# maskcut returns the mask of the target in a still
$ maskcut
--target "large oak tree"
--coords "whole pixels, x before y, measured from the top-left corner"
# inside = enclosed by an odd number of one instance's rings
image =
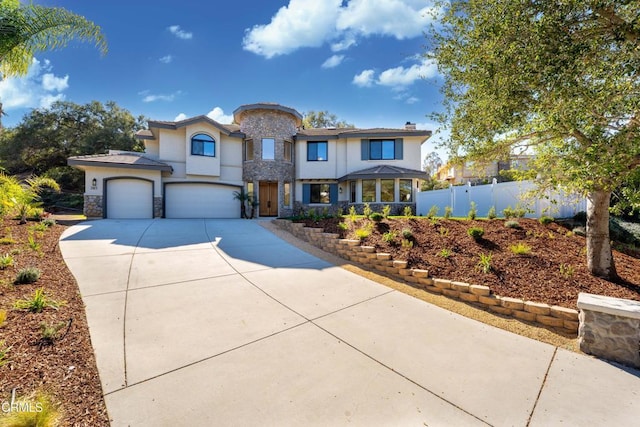
[[[537,155],[534,166],[541,184],[558,186],[583,192],[587,198],[587,262],[590,273],[614,280],[616,273],[609,238],[609,208],[612,191],[624,184],[640,165],[640,9],[637,0],[452,0],[441,4],[442,20],[429,33],[428,55],[436,59],[444,79],[445,110],[438,118],[451,127],[450,149],[471,159],[503,159],[516,150],[528,149]]]

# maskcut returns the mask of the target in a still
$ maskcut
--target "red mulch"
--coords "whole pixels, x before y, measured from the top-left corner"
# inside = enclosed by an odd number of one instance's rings
[[[62,426],[108,426],[109,422],[90,339],[84,308],[76,282],[64,263],[58,245],[59,237],[66,227],[57,224],[42,233],[35,233],[35,240],[42,245],[39,253],[29,247],[28,240],[29,227],[35,223],[21,225],[15,220],[0,220],[0,238],[9,237],[16,241],[12,244],[0,244],[0,255],[13,253],[14,265],[0,272],[0,309],[7,310],[7,318],[0,330],[0,341],[5,341],[5,346],[12,346],[8,354],[9,364],[0,367],[0,402],[9,402],[12,390],[16,388],[16,394],[20,396],[29,395],[37,390],[45,391],[61,404],[64,415]],[[32,313],[12,308],[17,299],[29,298],[37,288],[44,288],[46,294],[52,299],[67,302],[58,310],[48,308],[40,313]],[[41,277],[35,284],[13,285],[17,272],[24,267],[38,267],[41,271]],[[65,322],[68,326],[60,331],[60,338],[51,343],[43,342],[40,326],[43,322],[49,325]]]
[[[579,292],[583,292],[628,299],[640,300],[640,259],[615,251],[614,258],[620,281],[613,282],[591,276],[586,267],[586,238],[575,235],[556,223],[544,225],[533,219],[518,219],[521,229],[506,228],[503,220],[458,220],[415,218],[400,218],[386,219],[377,224],[365,219],[358,219],[354,225],[349,218],[338,219],[306,220],[307,226],[322,227],[327,232],[338,233],[345,238],[356,239],[355,230],[373,224],[372,234],[362,241],[363,245],[375,246],[378,252],[392,253],[394,259],[408,261],[409,267],[429,270],[431,277],[448,279],[489,286],[494,294],[562,306],[575,309]],[[479,254],[491,254],[491,273],[484,273],[478,269]],[[532,247],[530,255],[515,255],[509,247],[520,242]],[[482,240],[476,242],[466,233],[469,227],[482,227],[485,232]],[[402,247],[402,229],[411,229],[413,236],[413,248]],[[389,244],[382,239],[383,234],[390,231],[397,233],[397,237]],[[440,255],[441,249],[448,249],[452,254],[447,258]],[[342,230],[337,225],[341,220],[347,224],[349,230]]]

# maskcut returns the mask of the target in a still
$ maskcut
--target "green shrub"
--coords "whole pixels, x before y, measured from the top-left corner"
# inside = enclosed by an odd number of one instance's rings
[[[0,256],[0,270],[3,270],[11,266],[12,266],[14,261],[12,256],[8,254],[7,254]]]
[[[339,222],[337,225],[337,227],[341,230],[346,231],[348,229],[348,225],[344,222]]]
[[[2,328],[6,320],[7,316],[7,311],[3,309],[0,309],[0,328]]]
[[[586,237],[586,228],[581,226],[577,226],[579,227],[576,227],[572,230],[573,234],[584,237]]]
[[[407,218],[411,218],[409,217],[413,216],[413,211],[411,207],[412,206],[405,206],[403,210],[403,215]]]
[[[370,215],[370,219],[375,222],[380,222],[384,218],[382,213],[375,212]]]
[[[538,221],[543,225],[547,225],[554,221],[554,218],[553,218],[549,216],[541,216]]]
[[[567,279],[573,276],[575,272],[575,270],[573,266],[566,264],[560,264],[560,273]]]
[[[370,203],[364,203],[363,214],[366,218],[369,218],[373,211],[372,210],[369,204]]]
[[[383,234],[382,239],[384,242],[389,243],[393,242],[397,236],[397,233],[392,231],[390,231]]]
[[[352,205],[349,209],[349,216],[351,221],[353,222],[357,219],[356,218],[357,215],[355,206]]]
[[[35,267],[28,267],[18,271],[17,275],[14,281],[14,284],[28,284],[35,283],[40,277],[41,273],[39,269]]]
[[[478,269],[484,273],[488,273],[492,271],[492,267],[491,263],[492,259],[492,255],[491,253],[485,254],[480,253],[479,256],[479,260],[477,264]]]
[[[444,227],[440,227],[438,231],[441,236],[445,237],[449,236],[450,232],[450,230],[448,228]]]
[[[511,221],[507,221],[504,223],[505,227],[510,228],[517,229],[521,229],[521,227],[518,221],[512,220]]]
[[[495,206],[492,206],[489,210],[487,214],[487,218],[490,219],[495,219],[497,216]]]
[[[41,251],[41,246],[42,246],[40,242],[37,242],[33,234],[29,234],[28,239],[28,244],[31,249],[36,252],[40,253]]]
[[[453,211],[452,207],[448,206],[446,206],[444,210],[444,217],[445,219],[449,219],[451,216]]]
[[[401,231],[403,232],[401,232],[404,239],[410,239],[413,237],[413,233],[411,229],[406,228]]]
[[[391,206],[387,204],[383,207],[382,214],[385,219],[389,217],[391,212]]]
[[[532,248],[528,245],[522,242],[517,242],[519,243],[510,246],[509,248],[511,252],[517,255],[529,255],[531,252]]]
[[[436,217],[438,213],[439,209],[440,208],[436,205],[433,205],[428,212],[426,216],[427,218],[431,219]]]
[[[40,325],[41,335],[41,339],[47,343],[52,344],[55,340],[59,338],[59,332],[68,324],[65,322],[61,322],[54,324],[49,325],[43,322]]]
[[[43,288],[35,289],[33,296],[29,299],[23,299],[17,300],[14,304],[14,308],[22,310],[27,310],[33,312],[40,312],[44,309],[49,307],[57,310],[64,303],[49,299],[46,295]]]
[[[476,203],[472,201],[470,204],[470,209],[467,215],[467,219],[471,220],[475,220],[477,215],[477,207]]]
[[[511,206],[506,207],[508,208],[503,209],[502,213],[505,219],[515,218],[515,212],[511,207]]]
[[[365,239],[371,235],[371,231],[370,229],[365,227],[366,228],[360,228],[355,230],[356,237],[360,240],[364,240]]]
[[[438,256],[442,257],[446,259],[450,257],[452,253],[450,249],[444,248],[439,251]]]
[[[516,209],[513,210],[515,217],[520,218],[524,218],[526,214],[526,209],[516,206]]]
[[[42,221],[38,222],[40,223],[33,224],[29,227],[29,231],[32,232],[45,233],[43,232],[47,231],[48,227],[44,222],[44,220]]]
[[[15,244],[16,242],[11,236],[7,236],[7,237],[0,238],[0,245],[8,245]]]
[[[469,227],[471,228],[467,229],[467,234],[471,237],[476,241],[478,241],[483,238],[484,233],[484,229],[481,227]]]
[[[405,248],[409,249],[413,248],[414,244],[413,241],[407,239],[403,239],[402,242],[402,247]]]

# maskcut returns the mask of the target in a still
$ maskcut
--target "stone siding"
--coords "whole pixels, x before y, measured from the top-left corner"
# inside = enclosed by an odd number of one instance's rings
[[[349,260],[362,264],[370,270],[376,270],[397,280],[402,281],[414,287],[466,302],[483,309],[553,329],[557,329],[565,333],[576,334],[578,329],[578,311],[566,308],[499,296],[492,294],[489,287],[430,277],[428,270],[414,269],[407,268],[407,260],[393,260],[390,253],[375,253],[375,247],[367,246],[361,246],[359,240],[339,239],[339,234],[324,233],[322,229],[305,227],[303,223],[294,223],[288,220],[279,219],[273,221],[278,227],[311,244],[325,251]]]
[[[579,320],[580,324],[579,331],[579,343],[581,351],[595,356],[640,368],[640,302],[621,299],[581,293],[578,300],[578,306],[580,310]]]
[[[280,111],[263,109],[246,111],[240,125],[241,132],[245,133],[247,139],[253,139],[254,159],[243,162],[243,181],[248,182],[253,182],[257,190],[259,181],[278,181],[278,198],[279,204],[278,211],[281,216],[289,216],[294,212],[291,207],[283,205],[284,197],[284,182],[289,182],[291,186],[291,200],[295,200],[295,168],[294,161],[295,157],[293,139],[297,131],[295,118],[289,114]],[[262,160],[262,138],[275,138],[275,160]],[[285,141],[291,142],[292,153],[290,161],[284,161],[284,151]]]
[[[154,204],[153,209],[154,213],[154,217],[158,218],[163,216],[163,208],[162,210],[163,202],[163,198],[161,197],[154,197]]]
[[[100,195],[90,195],[84,194],[84,207],[83,212],[86,217],[96,217],[103,218],[103,197]]]

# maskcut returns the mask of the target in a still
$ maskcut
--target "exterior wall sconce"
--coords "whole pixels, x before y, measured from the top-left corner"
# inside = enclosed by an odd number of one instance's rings
[[[343,192],[343,188],[341,187],[339,187],[339,193],[342,193]]]
[[[95,178],[93,178],[91,184],[92,184],[91,187],[93,190],[97,189],[97,179]]]

